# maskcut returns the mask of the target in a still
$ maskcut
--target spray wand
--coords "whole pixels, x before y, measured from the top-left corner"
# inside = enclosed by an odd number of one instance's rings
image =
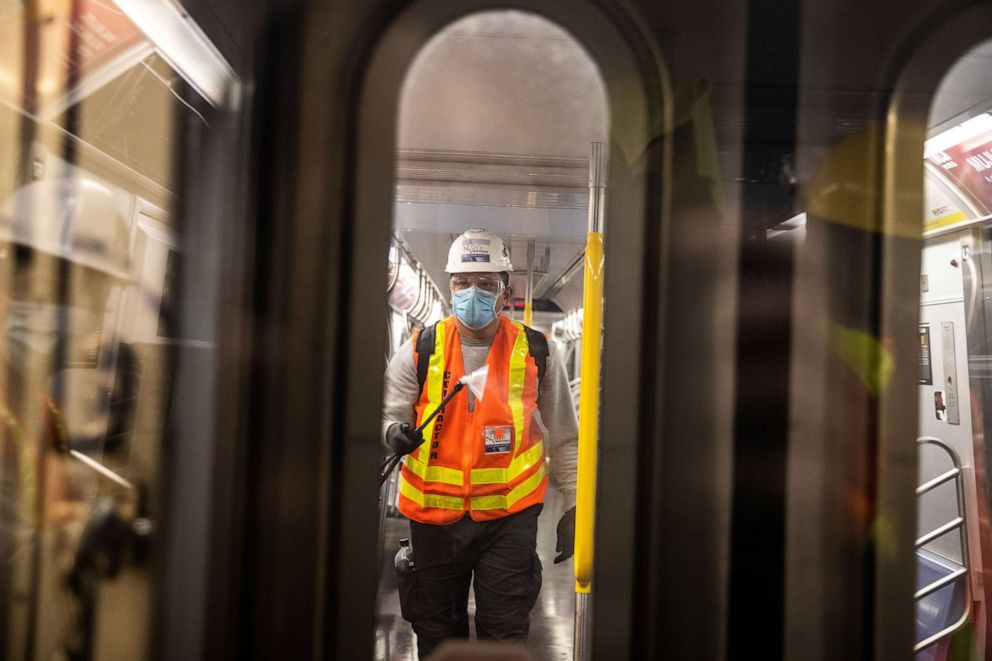
[[[483,398],[489,366],[485,365],[471,373],[460,378],[452,389],[442,400],[436,409],[429,414],[415,430],[422,433],[428,424],[442,411],[455,395],[467,386],[477,400],[481,401]],[[386,458],[383,463],[383,467],[379,477],[379,487],[383,484],[403,456],[398,453]]]

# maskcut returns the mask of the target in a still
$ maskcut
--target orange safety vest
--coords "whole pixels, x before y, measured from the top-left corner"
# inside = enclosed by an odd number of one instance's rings
[[[530,349],[523,325],[500,315],[498,331],[493,339],[486,362],[489,366],[484,398],[475,402],[475,411],[468,412],[468,390],[455,396],[442,412],[422,431],[426,442],[404,458],[399,489],[399,509],[406,517],[422,523],[449,524],[461,519],[467,511],[476,522],[502,518],[543,501],[547,486],[547,474],[542,434],[534,419],[538,393],[538,368]],[[464,373],[460,338],[453,316],[436,325],[434,350],[430,357],[426,379],[415,408],[418,425],[435,409],[448,391]],[[413,340],[416,361],[417,336]]]

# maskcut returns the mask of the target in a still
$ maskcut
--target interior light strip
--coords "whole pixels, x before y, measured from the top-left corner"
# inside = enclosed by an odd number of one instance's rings
[[[184,9],[172,0],[115,0],[116,5],[155,46],[160,55],[203,97],[216,108],[236,109],[240,101],[240,88],[238,79],[233,69],[214,45]]]

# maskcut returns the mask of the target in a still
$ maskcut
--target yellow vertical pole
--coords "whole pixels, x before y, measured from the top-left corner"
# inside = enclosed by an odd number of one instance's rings
[[[523,323],[527,326],[533,326],[533,271],[535,252],[535,241],[528,241],[527,256],[527,265],[526,282]]]
[[[574,563],[576,591],[573,657],[576,661],[588,661],[591,657],[591,608],[594,548],[594,535],[600,393],[604,259],[602,226],[605,209],[605,177],[607,149],[605,143],[595,142],[591,144],[589,164],[589,198],[587,242],[585,251],[584,270],[582,337],[580,379],[579,424]]]
[[[586,245],[583,302],[582,356],[580,373],[579,436],[576,514],[575,560],[576,592],[585,593],[591,591],[593,558],[593,539],[598,441],[601,358],[602,302],[604,263],[602,232],[588,232]]]

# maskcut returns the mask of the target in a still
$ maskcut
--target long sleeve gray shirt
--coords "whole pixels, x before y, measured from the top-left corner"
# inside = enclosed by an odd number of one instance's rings
[[[549,352],[545,374],[539,390],[535,420],[542,430],[551,475],[562,497],[564,511],[575,505],[578,429],[565,367],[559,360],[554,342],[549,342]],[[407,340],[393,356],[386,369],[383,420],[383,434],[390,425],[402,422],[415,424],[415,406],[420,394],[412,343]],[[467,374],[485,364],[492,339],[463,338],[461,342],[463,364]],[[474,399],[467,390],[468,398],[461,403],[474,409]],[[449,406],[457,404],[453,401]]]

